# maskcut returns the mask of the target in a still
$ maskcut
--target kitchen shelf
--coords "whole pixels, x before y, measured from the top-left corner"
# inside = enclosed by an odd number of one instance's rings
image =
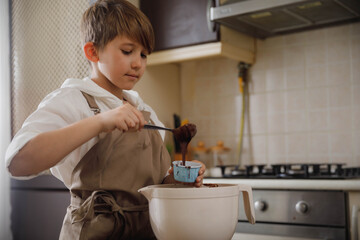
[[[238,61],[242,61],[250,64],[254,64],[255,54],[255,39],[251,37],[243,35],[225,27],[221,27],[221,41],[196,45],[173,49],[159,51],[155,52],[148,56],[147,66],[151,66],[170,63],[177,63],[185,61],[200,59],[205,58],[220,57],[224,57],[232,59]]]

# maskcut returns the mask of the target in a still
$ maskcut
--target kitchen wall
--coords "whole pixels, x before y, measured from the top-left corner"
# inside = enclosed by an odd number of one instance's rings
[[[237,62],[223,58],[210,59],[182,63],[180,67],[182,116],[197,124],[198,132],[193,142],[193,146],[200,140],[204,141],[207,147],[215,145],[218,140],[224,141],[225,145],[231,148],[232,163],[251,164],[296,163],[347,163],[347,166],[358,166],[360,161],[360,23],[344,25],[275,37],[257,41],[256,63],[251,67],[249,78],[250,98],[249,109],[245,123],[245,133],[243,151],[240,159],[238,147],[242,96],[239,92],[237,76]]]

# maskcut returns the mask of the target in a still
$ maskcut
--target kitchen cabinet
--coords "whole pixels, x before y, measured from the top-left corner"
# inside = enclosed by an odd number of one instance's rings
[[[191,60],[214,57],[224,57],[252,64],[254,63],[255,49],[255,39],[224,26],[213,25],[208,19],[207,13],[209,5],[207,0],[199,0],[195,1],[189,0],[184,0],[180,1],[176,0],[140,0],[140,9],[148,16],[154,28],[155,36],[155,50],[148,58],[148,66],[170,63],[176,63]]]
[[[33,239],[41,240],[58,239],[62,225],[66,210],[70,203],[70,197],[69,190],[56,178],[50,175],[43,175],[26,181],[11,179],[11,229],[14,240]]]

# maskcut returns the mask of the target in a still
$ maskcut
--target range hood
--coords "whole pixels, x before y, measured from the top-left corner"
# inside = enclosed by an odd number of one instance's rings
[[[357,21],[360,21],[360,0],[224,0],[219,6],[209,8],[209,16],[210,20],[224,25],[246,34],[262,39],[276,35],[306,30]]]

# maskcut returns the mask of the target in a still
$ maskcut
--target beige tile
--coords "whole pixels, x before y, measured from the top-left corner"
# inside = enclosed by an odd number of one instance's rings
[[[331,161],[330,158],[328,154],[325,154],[321,155],[309,155],[308,157],[308,161],[311,163],[328,164],[332,162]]]
[[[329,137],[327,133],[323,133],[312,132],[309,136],[309,155],[322,156],[328,156],[329,148],[329,143],[328,141]]]
[[[353,85],[352,88],[353,104],[354,107],[360,107],[360,84],[358,85]]]
[[[298,133],[296,134],[288,134],[286,138],[287,148],[287,152],[288,156],[299,156],[303,158],[304,158],[307,156],[308,152],[308,140],[307,133]]]
[[[250,128],[251,134],[263,134],[267,133],[268,130],[267,125],[268,119],[267,115],[263,114],[251,114],[249,120],[250,118]]]
[[[308,66],[306,69],[306,82],[307,86],[312,87],[326,86],[327,84],[326,72],[327,68],[324,64],[323,66]]]
[[[268,120],[267,125],[268,133],[272,134],[273,133],[277,133],[277,134],[286,132],[285,131],[285,114],[283,113],[279,113],[273,114],[271,113],[267,116]]]
[[[285,93],[286,99],[286,110],[288,111],[292,111],[305,110],[306,108],[306,92],[303,90],[296,90],[294,91],[288,91]]]
[[[352,23],[351,26],[351,36],[355,36],[360,35],[360,22],[355,22],[357,23]]]
[[[274,114],[275,113],[284,112],[285,108],[285,96],[284,92],[272,92],[267,94],[267,105],[268,113]]]
[[[266,114],[267,112],[267,94],[253,94],[251,95],[250,96],[250,115],[257,114]]]
[[[327,41],[327,61],[330,63],[334,63],[339,62],[348,61],[350,57],[350,39],[346,38],[344,39],[332,39]]]
[[[298,67],[304,67],[305,65],[305,47],[296,45],[297,46],[289,46],[285,48],[285,67],[289,68]]]
[[[359,158],[360,154],[360,130],[358,130],[354,132],[353,137],[353,141],[352,139],[353,143],[354,155],[358,156]],[[359,162],[360,164],[360,161]]]
[[[350,62],[346,62],[334,64],[329,64],[327,69],[328,83],[330,85],[345,85],[349,84],[351,80],[350,75]]]
[[[308,108],[312,110],[316,110],[325,109],[328,107],[328,99],[327,94],[328,96],[328,90],[325,88],[312,88],[307,90],[307,100]]]
[[[360,58],[355,58],[357,59],[352,59],[351,62],[351,79],[352,83],[356,84],[360,84]]]
[[[331,87],[329,89],[329,104],[331,108],[338,107],[350,107],[351,105],[351,89],[349,85],[339,85],[341,86],[337,86]]]
[[[273,37],[267,38],[264,42],[264,46],[267,48],[276,48],[283,47],[284,45],[284,36],[275,36]]]
[[[325,29],[326,35],[327,40],[333,39],[337,39],[342,38],[340,39],[347,38],[350,36],[351,25],[349,24],[345,25],[343,25],[331,27],[329,27]]]
[[[329,128],[330,130],[341,131],[351,131],[352,129],[352,112],[350,107],[346,108],[340,108],[330,109],[329,114]]]
[[[303,111],[296,111],[294,112],[288,112],[286,115],[286,123],[285,121],[286,127],[286,132],[290,133],[297,132],[301,132],[306,131],[308,130],[307,117],[307,113]]]
[[[264,70],[260,70],[256,71],[252,71],[250,76],[249,89],[250,93],[258,93],[265,92],[266,88],[266,71]]]
[[[326,64],[326,46],[322,43],[317,43],[319,44],[315,44],[307,45],[305,48],[305,56],[306,66],[313,66],[322,65]]]
[[[267,141],[268,139],[268,154],[269,158],[273,158],[285,159],[286,155],[286,147],[285,136],[283,135],[269,135]]]
[[[273,69],[266,71],[266,89],[267,91],[282,90],[285,88],[284,74],[282,70],[271,70]]]
[[[266,54],[267,61],[268,61],[267,65],[268,69],[276,69],[283,68],[284,66],[284,49],[282,48],[270,48],[272,49],[268,49],[264,50]]]
[[[324,29],[318,29],[314,30],[311,30],[306,32],[306,41],[308,44],[312,44],[317,43],[321,44],[325,42],[325,38],[326,34]]]
[[[308,35],[308,33],[304,32],[299,32],[301,33],[297,33],[289,34],[284,36],[285,45],[301,45],[305,43]]]
[[[352,59],[359,59],[360,57],[360,35],[355,35],[357,36],[352,37],[350,41],[351,45],[351,55]]]
[[[326,110],[312,110],[308,112],[308,116],[309,130],[312,131],[321,131],[328,130],[329,126],[328,115],[328,111]]]
[[[342,133],[330,133],[330,152],[333,157],[333,155],[338,156],[351,156],[352,154],[352,133],[350,132],[346,132]]]
[[[285,75],[286,89],[303,89],[305,86],[305,72],[303,68],[294,68],[290,69],[289,68],[285,69]]]
[[[252,150],[252,154],[254,158],[259,159],[259,160],[265,157],[267,153],[267,137],[264,135],[255,135],[257,136],[252,136],[251,140],[252,142],[252,147],[251,145]],[[263,159],[263,162],[267,160]]]
[[[359,132],[360,130],[360,106],[355,106],[357,107],[353,107],[352,112],[353,110],[353,123],[354,131],[355,131]]]

